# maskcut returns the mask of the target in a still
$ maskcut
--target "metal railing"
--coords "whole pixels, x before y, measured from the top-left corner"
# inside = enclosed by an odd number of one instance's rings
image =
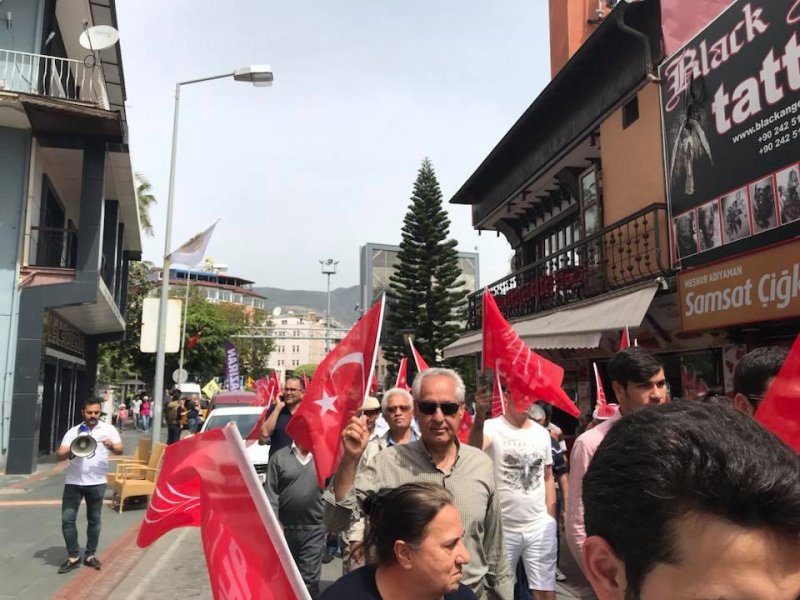
[[[93,55],[89,54],[83,61],[71,59],[0,49],[0,91],[8,91],[39,95],[90,103],[109,111],[109,102],[103,72]]]
[[[28,266],[33,266],[53,268],[67,268],[72,269],[76,268],[77,258],[77,229],[71,228],[37,227],[31,227],[28,260]]]
[[[507,318],[523,317],[649,280],[670,275],[666,204],[652,204],[588,237],[564,248],[488,286],[501,310]],[[483,289],[468,296],[468,331],[481,329]]]

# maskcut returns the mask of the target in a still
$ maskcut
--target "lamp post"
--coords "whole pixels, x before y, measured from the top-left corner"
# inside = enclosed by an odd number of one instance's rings
[[[326,354],[330,352],[330,337],[331,315],[330,289],[331,275],[336,274],[338,262],[330,258],[326,260],[319,260],[323,274],[327,276],[327,303],[326,324],[325,347],[325,352]]]
[[[172,249],[171,242],[178,132],[180,95],[181,86],[231,77],[236,81],[249,82],[259,87],[272,85],[273,73],[271,67],[266,65],[251,65],[232,72],[196,79],[176,83],[168,195],[161,292],[160,296],[154,389],[153,390],[153,415],[151,433],[151,444],[153,448],[160,441],[160,437],[163,402],[166,332],[170,261],[168,257]]]

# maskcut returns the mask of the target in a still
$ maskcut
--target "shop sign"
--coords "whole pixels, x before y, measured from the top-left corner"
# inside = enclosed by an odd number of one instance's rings
[[[705,330],[740,324],[800,316],[800,239],[709,266],[682,272],[678,277],[682,331]]]
[[[54,311],[48,311],[47,342],[48,346],[68,353],[83,358],[85,350],[85,334],[76,327],[64,319]]]
[[[702,264],[704,252],[713,261],[791,238],[800,223],[800,37],[800,3],[796,0],[739,0],[660,67],[666,174],[673,239],[673,257],[677,260],[699,255],[689,263]]]

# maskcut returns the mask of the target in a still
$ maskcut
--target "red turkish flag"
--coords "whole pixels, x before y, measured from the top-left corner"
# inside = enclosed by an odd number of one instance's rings
[[[266,494],[245,452],[244,444],[234,424],[192,436],[166,448],[155,491],[137,536],[137,544],[144,549],[166,533],[178,527],[199,526],[214,599],[258,598],[267,600],[308,599],[308,594],[284,539],[281,527],[269,504]]]
[[[294,413],[286,428],[288,435],[300,446],[309,450],[313,454],[320,487],[335,470],[338,460],[341,431],[352,416],[363,404],[370,388],[376,362],[385,302],[384,296],[356,324],[343,340],[329,353],[318,367],[303,400]]]
[[[409,344],[411,348],[413,357],[416,365],[417,371],[420,372],[425,370],[429,368],[428,364],[425,361],[414,345],[413,341],[409,339]]]
[[[402,357],[398,371],[395,387],[407,390],[411,389],[410,388],[407,379],[407,357]]]
[[[264,406],[268,407],[271,403],[272,400],[271,395],[271,389],[270,380],[266,377],[262,377],[255,382],[256,400],[252,405],[259,406]]]
[[[192,349],[196,346],[201,336],[204,329],[204,325],[203,327],[189,339],[186,346],[187,349]]]
[[[457,436],[460,442],[464,444],[468,443],[469,434],[473,425],[474,420],[471,414],[464,408],[462,419],[460,423],[458,433],[457,431]]]
[[[795,451],[800,453],[800,336],[798,336],[779,373],[775,379],[755,415],[756,420],[774,433]]]
[[[666,54],[670,55],[682,47],[732,4],[732,0],[660,0],[662,32]]]
[[[511,392],[511,397],[518,411],[522,413],[528,409],[535,400],[541,399],[578,418],[581,413],[570,398],[560,387],[563,380],[563,368],[545,359],[529,349],[501,314],[491,293],[486,289],[483,296],[483,364],[501,377],[506,383]]]

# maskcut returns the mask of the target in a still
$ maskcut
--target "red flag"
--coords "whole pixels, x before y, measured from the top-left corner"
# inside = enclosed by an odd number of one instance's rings
[[[798,453],[800,453],[800,336],[798,336],[779,373],[775,379],[755,415],[756,420],[774,433]]]
[[[473,425],[474,420],[471,414],[464,409],[463,415],[459,427],[457,434],[459,441],[464,444],[468,443],[469,434]]]
[[[407,357],[402,357],[398,371],[397,378],[396,382],[395,387],[403,389],[408,390],[410,389],[408,384],[407,377]]]
[[[618,404],[613,404],[609,405],[607,401],[603,386],[596,363],[593,364],[597,390],[597,400],[595,409],[593,412],[593,418],[598,419],[607,419],[613,417],[616,413],[618,409]]]
[[[622,333],[620,345],[620,350],[624,350],[630,346],[630,338],[628,326],[626,325]]]
[[[373,373],[373,375],[370,380],[370,395],[374,396],[377,395],[378,391],[378,378]]]
[[[335,471],[340,444],[340,433],[353,414],[363,405],[370,388],[376,362],[385,302],[384,296],[356,324],[342,341],[329,353],[318,367],[303,400],[294,413],[286,428],[287,433],[300,446],[309,449],[313,455],[320,485]]]
[[[409,338],[409,344],[411,348],[413,357],[416,365],[417,371],[420,372],[425,370],[429,368],[428,364],[425,361],[414,345],[413,341]]]
[[[271,389],[270,380],[266,377],[262,377],[255,382],[256,400],[252,405],[259,406],[269,406],[271,403]]]
[[[155,491],[137,536],[137,544],[143,549],[176,527],[199,526],[214,599],[253,598],[276,600],[310,598],[288,549],[279,523],[271,508],[253,467],[246,456],[244,445],[234,424],[229,424],[225,428],[212,430],[186,438],[166,449]]]
[[[682,47],[692,38],[701,31],[724,10],[731,4],[731,0],[660,0],[662,32],[666,54],[670,55]]]
[[[563,380],[563,368],[545,359],[528,348],[501,314],[491,293],[486,289],[483,296],[483,365],[499,375],[506,383],[511,392],[511,397],[518,411],[522,413],[528,409],[535,400],[542,399],[577,418],[581,413],[570,398],[560,387]]]
[[[593,363],[593,366],[596,383],[597,393],[597,405],[608,405],[603,386],[596,363]]]
[[[506,400],[500,380],[500,376],[499,373],[495,373],[494,379],[492,403],[491,406],[491,413],[493,418],[505,415],[506,413]]]
[[[277,371],[273,369],[270,380],[272,384],[270,390],[270,401],[275,401],[281,393],[281,385],[280,378]]]
[[[304,390],[309,388],[309,381],[306,373],[304,371],[302,375],[303,382],[303,386]]]
[[[189,339],[186,345],[186,349],[193,349],[196,345],[203,331],[205,326],[203,327]]]

